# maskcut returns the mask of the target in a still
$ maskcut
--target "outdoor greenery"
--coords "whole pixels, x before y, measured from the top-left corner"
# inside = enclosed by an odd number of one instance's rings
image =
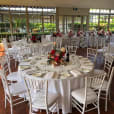
[[[31,31],[32,35],[42,35],[42,34],[46,35],[54,32],[55,30],[56,32],[56,24],[54,23],[44,23],[44,31],[43,33],[43,28],[42,23],[29,23],[30,33]],[[26,31],[26,19],[23,18],[23,19],[16,18],[12,23],[13,23],[13,35],[18,37],[22,37],[27,34]],[[0,25],[0,37],[9,37],[11,36],[10,29],[10,23],[8,22],[1,22]],[[100,19],[100,25],[98,28],[98,23],[92,22],[89,23],[89,30],[95,30],[95,29],[97,30],[103,28],[106,30],[107,30],[108,23],[107,23],[105,18],[105,21],[103,15]],[[110,20],[110,24],[109,27],[112,32],[114,32],[114,16],[112,16]],[[80,27],[80,23],[74,23],[74,27],[73,27],[76,32]],[[86,23],[84,23],[83,26],[84,30],[86,30]],[[72,24],[70,23],[69,23],[68,26],[70,29]]]
[[[56,31],[56,24],[54,23],[44,23],[44,31],[47,32],[52,32]],[[30,23],[30,28],[31,28],[33,32],[41,32],[42,30],[42,23]]]
[[[26,29],[26,19],[22,19],[16,18],[13,22],[13,26],[14,30],[19,32],[20,29]]]

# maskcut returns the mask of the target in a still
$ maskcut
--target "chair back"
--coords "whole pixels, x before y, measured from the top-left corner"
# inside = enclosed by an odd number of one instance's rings
[[[42,101],[45,105],[47,108],[48,100],[47,102],[48,94],[48,81],[47,80],[43,80],[32,76],[27,76],[29,77],[24,77],[24,79],[26,86],[29,99],[30,105],[31,110],[32,108],[32,103],[34,102],[32,102],[34,99],[37,94],[39,96],[37,97],[40,101],[38,102]]]
[[[56,41],[56,46],[59,50],[62,46],[62,39],[61,38],[57,38]]]
[[[104,38],[97,38],[97,48],[98,50],[100,46],[100,49],[103,49],[105,46],[106,45],[105,40]]]
[[[96,61],[97,54],[97,50],[96,49],[88,48],[87,49],[87,58],[91,60],[91,61],[95,63]]]
[[[11,73],[11,62],[14,60],[12,56],[11,56],[6,55],[2,57],[1,61],[1,65],[4,69],[6,71],[10,73]]]
[[[105,57],[104,70],[105,71],[107,72],[107,77],[111,76],[110,75],[111,69],[113,62],[114,59],[113,58],[111,55],[108,55],[106,56]]]
[[[97,87],[100,87],[96,89],[98,89],[98,95],[97,93],[95,94],[99,96],[97,97],[99,100],[101,90],[104,80],[106,76],[106,73],[102,74],[103,73],[100,73],[96,76],[90,76],[89,78],[89,76],[85,78],[85,104],[87,100],[87,99],[93,95],[93,93],[92,92],[88,92],[90,91],[89,88],[93,89],[94,92],[94,88],[91,88],[95,86],[97,85],[95,84],[100,85]]]
[[[68,46],[68,51],[72,54],[76,54],[77,50],[77,46],[75,46],[71,45],[73,46]]]
[[[7,80],[7,70],[5,70],[5,68],[2,68],[0,71],[0,75],[1,77],[4,90],[4,92],[7,98],[10,102],[12,102],[12,98],[10,90],[8,81]],[[6,68],[6,69],[7,69],[8,68]]]
[[[109,90],[111,84],[114,74],[114,67],[112,67],[112,68],[109,79],[108,80],[107,88],[105,89]]]

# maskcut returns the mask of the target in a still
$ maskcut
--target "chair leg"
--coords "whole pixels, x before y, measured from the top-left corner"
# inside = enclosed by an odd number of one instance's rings
[[[97,105],[98,109],[98,114],[100,114],[100,110],[99,101],[98,102],[98,107]]]
[[[59,114],[59,109],[58,102],[57,100],[56,106],[57,110],[57,114]]]
[[[7,107],[7,103],[6,94],[5,95],[5,109]]]
[[[111,93],[109,88],[109,100],[111,100]]]
[[[106,92],[106,96],[105,103],[105,112],[107,112],[107,108],[108,96],[108,92]]]
[[[12,103],[10,104],[11,114],[13,114],[13,104]]]
[[[85,106],[87,105],[84,105],[82,112],[82,114],[84,114],[85,110]]]
[[[29,110],[29,114],[33,113],[32,112],[32,107],[30,103],[29,107],[30,105]]]
[[[46,114],[49,114],[48,108],[46,111]]]

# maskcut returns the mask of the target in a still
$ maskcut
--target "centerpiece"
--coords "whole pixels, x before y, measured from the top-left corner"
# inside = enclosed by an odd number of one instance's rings
[[[65,65],[66,64],[65,57],[66,50],[63,46],[61,49],[56,49],[56,42],[54,42],[54,46],[50,53],[48,53],[48,59],[47,63],[50,64],[55,65],[53,66]]]

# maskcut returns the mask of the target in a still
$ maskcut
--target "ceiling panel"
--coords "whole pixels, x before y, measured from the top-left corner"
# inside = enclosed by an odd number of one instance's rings
[[[41,7],[39,6],[44,7],[69,7],[84,8],[109,8],[114,9],[114,0],[0,0],[0,5],[10,5],[25,6],[37,6]]]

